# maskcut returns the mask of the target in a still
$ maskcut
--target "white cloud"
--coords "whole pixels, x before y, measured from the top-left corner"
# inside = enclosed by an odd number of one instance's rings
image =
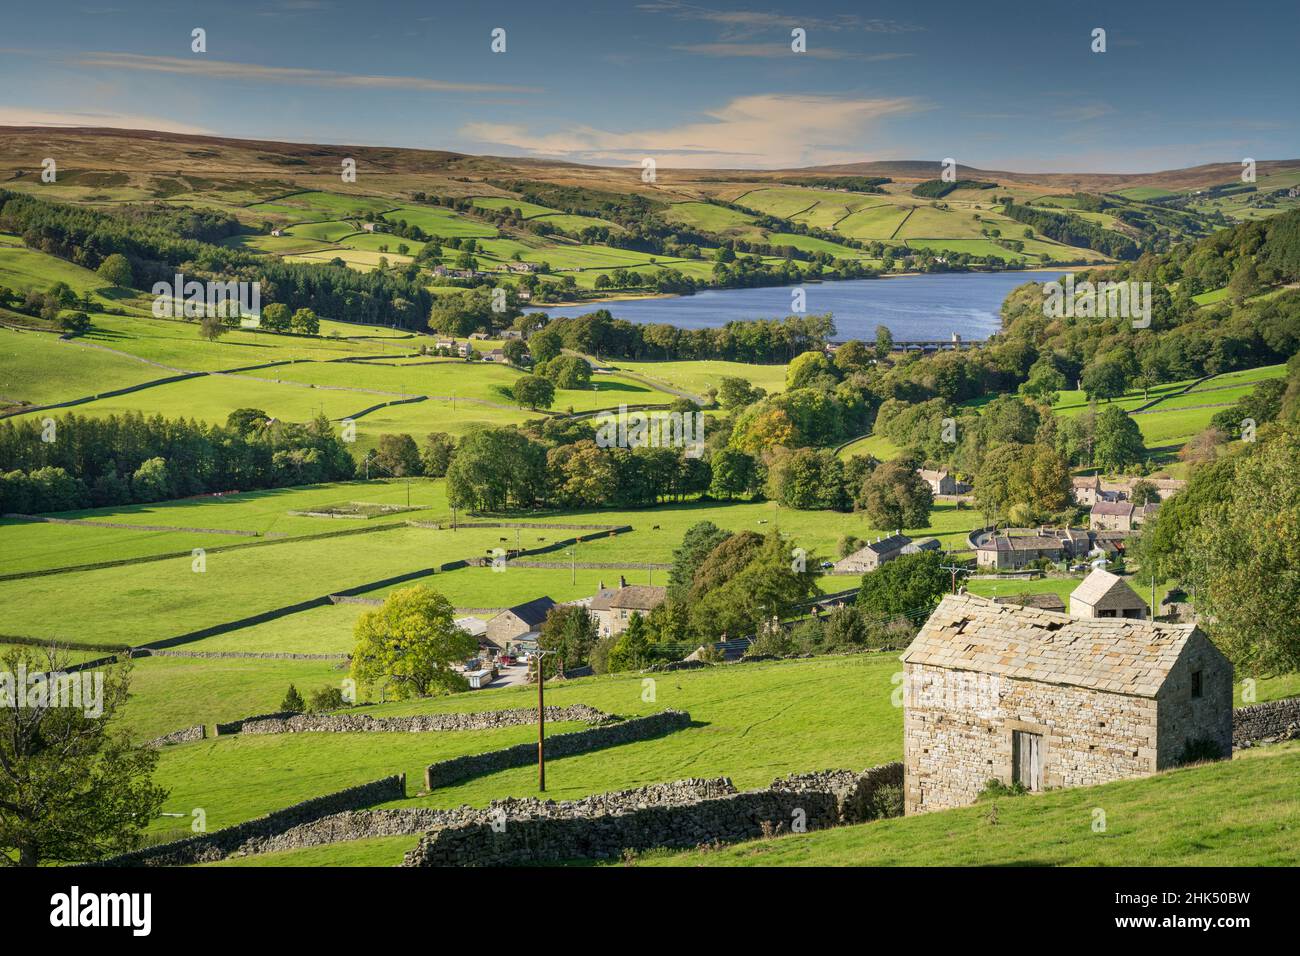
[[[0,126],[89,127],[99,127],[148,130],[186,134],[212,134],[213,130],[194,124],[179,122],[162,117],[112,111],[76,111],[24,109],[0,105]]]
[[[92,52],[77,56],[77,65],[96,68],[168,73],[218,78],[286,83],[304,85],[349,87],[367,89],[403,89],[427,92],[482,93],[531,93],[542,92],[537,88],[490,83],[435,80],[421,77],[355,74],[305,68],[279,67],[210,59],[205,57],[182,58],[111,52]]]
[[[706,114],[707,119],[663,129],[616,132],[585,126],[554,133],[538,133],[518,124],[471,123],[462,127],[459,134],[490,148],[506,147],[537,156],[587,162],[613,161],[628,162],[651,156],[664,167],[787,167],[861,161],[872,130],[884,117],[915,112],[928,107],[909,97],[852,99],[821,95],[762,94],[738,98]]]

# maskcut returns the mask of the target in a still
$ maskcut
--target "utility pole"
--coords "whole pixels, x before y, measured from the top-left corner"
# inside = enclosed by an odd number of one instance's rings
[[[545,788],[544,701],[544,680],[543,659],[546,652],[539,648],[536,652],[536,674],[538,686],[538,782],[539,792],[545,792]]]
[[[956,577],[958,572],[967,572],[966,568],[954,565],[941,565],[940,569],[950,570],[952,582],[952,593],[957,594]]]

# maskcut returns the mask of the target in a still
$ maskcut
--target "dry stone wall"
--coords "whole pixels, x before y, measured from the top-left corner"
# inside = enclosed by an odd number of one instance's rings
[[[206,739],[206,729],[204,725],[200,724],[166,734],[148,742],[145,746],[158,747],[196,741]]]
[[[402,717],[379,717],[348,713],[277,715],[243,720],[241,732],[245,734],[270,734],[316,732],[392,732],[407,733],[472,730],[485,730],[537,723],[537,710],[530,708],[519,708],[510,710],[418,715]],[[609,714],[585,705],[546,707],[546,720],[550,722],[583,722],[599,725],[615,720]]]
[[[1239,708],[1234,711],[1233,730],[1233,748],[1244,748],[1261,743],[1300,738],[1300,698],[1288,698]]]
[[[405,797],[405,774],[392,776],[305,801],[241,824],[174,842],[126,853],[100,862],[100,866],[182,866],[222,859],[248,845],[255,845],[277,835],[332,814]]]
[[[426,834],[405,857],[403,866],[480,866],[537,865],[580,859],[613,859],[631,851],[731,843],[794,830],[814,830],[874,818],[875,812],[859,816],[881,786],[901,787],[903,769],[900,762],[859,772],[836,770],[777,779],[769,789],[736,793],[729,779],[687,780],[652,788],[595,796],[563,804],[525,800],[496,802],[479,818],[445,825]]]

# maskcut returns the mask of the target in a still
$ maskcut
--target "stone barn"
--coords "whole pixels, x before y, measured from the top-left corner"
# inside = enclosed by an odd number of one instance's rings
[[[1114,618],[1145,619],[1148,615],[1148,605],[1121,577],[1102,569],[1094,569],[1070,595],[1070,614],[1075,617],[1088,618]]]
[[[1209,742],[1225,757],[1232,753],[1232,665],[1196,626],[1118,618],[1076,619],[1066,615],[962,594],[946,596],[903,655],[905,808],[911,814],[972,804],[991,779],[1032,790],[1089,785],[1148,774],[1177,765],[1190,742]]]

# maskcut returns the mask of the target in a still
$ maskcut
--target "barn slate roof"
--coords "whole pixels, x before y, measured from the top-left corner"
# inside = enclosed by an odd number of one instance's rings
[[[549,612],[557,604],[548,595],[508,608],[504,613],[512,613],[531,627],[536,627],[543,624]]]
[[[1167,624],[1123,618],[1072,618],[1067,615],[962,594],[945,596],[901,658],[906,663],[991,674],[1012,678],[1142,697],[1155,697],[1196,627],[1190,624]]]

